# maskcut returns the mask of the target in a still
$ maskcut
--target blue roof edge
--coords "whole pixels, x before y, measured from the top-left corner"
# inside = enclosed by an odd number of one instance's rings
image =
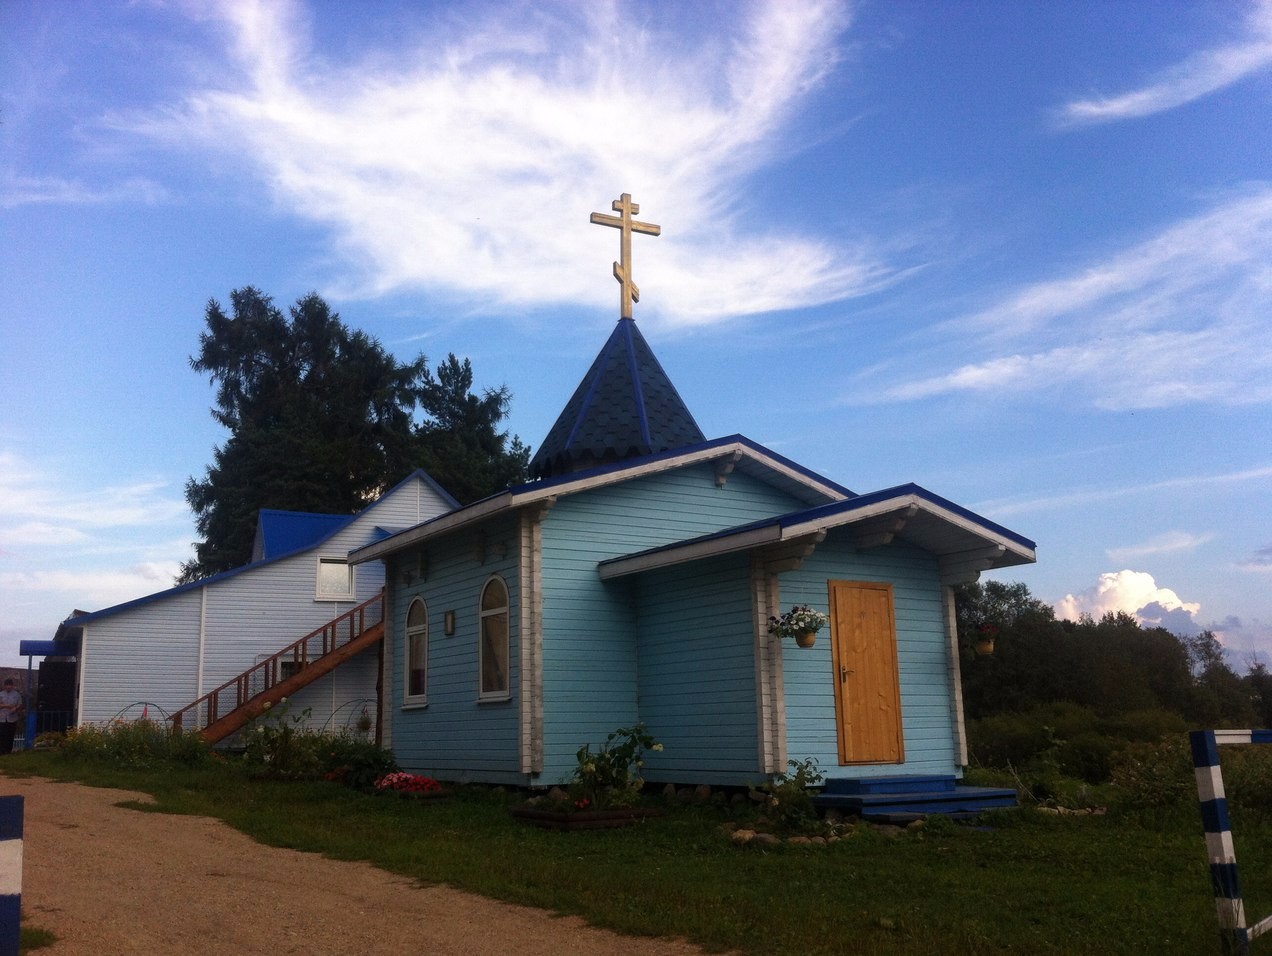
[[[832,514],[845,509],[845,504],[855,508],[909,495],[914,495],[960,516],[1032,550],[1036,550],[1036,542],[950,500],[934,493],[915,483],[907,483],[856,496],[849,502],[837,502],[806,509],[799,514],[803,520],[814,519],[819,513]],[[788,522],[783,515],[783,525],[797,523],[793,518]]]

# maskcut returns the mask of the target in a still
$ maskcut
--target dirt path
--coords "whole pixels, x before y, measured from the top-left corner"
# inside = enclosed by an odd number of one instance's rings
[[[365,864],[329,860],[318,855],[262,846],[221,822],[209,818],[137,812],[114,805],[124,800],[151,801],[146,795],[29,778],[0,777],[0,794],[25,796],[23,908],[28,923],[58,935],[58,943],[39,952],[55,956],[176,956],[211,952],[317,956],[424,954],[444,956],[516,953],[520,956],[689,956],[703,951],[676,941],[624,937],[587,926],[582,920],[492,901],[444,887],[423,887]]]

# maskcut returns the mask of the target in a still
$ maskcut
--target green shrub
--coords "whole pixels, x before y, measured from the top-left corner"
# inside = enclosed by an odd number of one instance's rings
[[[818,785],[823,779],[816,760],[812,758],[802,761],[788,760],[789,772],[774,776],[773,781],[762,785],[756,789],[763,794],[764,820],[775,832],[795,834],[811,832],[819,828],[819,820],[810,789]]]
[[[1051,746],[1051,740],[1044,725],[1039,721],[1020,714],[1001,714],[978,720],[972,720],[967,723],[970,756],[973,763],[980,766],[1004,768],[1023,765]]]
[[[243,746],[243,761],[248,770],[256,775],[283,779],[315,779],[320,777],[322,736],[304,726],[311,712],[309,708],[296,715],[290,715],[290,703],[284,697],[279,706],[271,709],[249,723],[242,733],[240,739]]]
[[[1161,709],[1147,709],[1128,712],[1111,717],[1102,722],[1107,733],[1130,742],[1159,742],[1171,736],[1186,733],[1191,725],[1179,714]]]
[[[352,788],[365,791],[374,790],[375,783],[386,775],[398,771],[399,767],[392,753],[360,737],[347,733],[343,733],[333,736],[324,736],[319,751],[320,770],[324,779],[341,783]]]
[[[70,729],[57,743],[57,751],[68,759],[111,763],[122,767],[145,768],[166,762],[174,762],[195,766],[208,758],[210,747],[199,733],[173,733],[163,724],[147,719],[127,721],[117,719],[104,726],[86,725]]]
[[[1157,743],[1134,743],[1127,746],[1118,755],[1110,774],[1121,806],[1125,809],[1176,807],[1196,798],[1196,787],[1191,754],[1187,737],[1183,735],[1173,735]]]
[[[1255,745],[1245,746],[1235,745],[1221,747],[1221,766],[1225,791],[1231,805],[1242,808],[1264,811],[1272,809],[1272,753],[1266,745]]]
[[[570,790],[571,797],[578,807],[598,807],[630,804],[636,799],[643,784],[640,771],[643,766],[643,755],[646,750],[660,751],[664,748],[646,730],[644,724],[640,723],[630,728],[621,728],[609,734],[597,752],[593,753],[590,744],[586,744],[576,752],[577,764]]]
[[[1093,784],[1107,782],[1110,778],[1115,756],[1124,745],[1120,740],[1088,730],[1057,744],[1057,762],[1060,772],[1069,777],[1074,777]]]

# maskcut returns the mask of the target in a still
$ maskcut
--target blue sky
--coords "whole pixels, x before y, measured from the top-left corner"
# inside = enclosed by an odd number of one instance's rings
[[[207,301],[252,283],[286,307],[312,289],[402,358],[470,356],[480,385],[512,389],[511,430],[536,447],[618,318],[617,234],[587,221],[627,191],[663,235],[634,238],[639,324],[709,438],[740,432],[860,492],[913,481],[1038,541],[1039,564],[1005,573],[1069,616],[1122,609],[1182,631],[1216,629],[1237,661],[1272,657],[1272,2],[874,2],[636,3],[148,2],[0,0],[0,607],[0,664],[18,664],[17,640],[48,637],[72,608],[97,609],[168,587],[196,535],[182,489],[226,436],[210,418],[211,387],[189,368]]]

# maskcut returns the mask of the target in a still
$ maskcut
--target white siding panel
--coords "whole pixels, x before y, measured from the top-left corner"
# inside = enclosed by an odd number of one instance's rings
[[[356,567],[354,601],[319,601],[315,599],[318,556],[342,557],[375,539],[378,528],[406,528],[450,509],[428,484],[417,479],[399,486],[334,535],[311,550],[244,570],[205,587],[157,595],[148,603],[90,622],[81,677],[81,723],[106,721],[134,702],[149,701],[170,712],[193,702],[201,689],[204,694],[373,596],[383,587],[384,572],[379,562]],[[379,649],[370,649],[297,694],[290,712],[296,715],[310,708],[309,727],[340,726],[357,703],[375,696]],[[203,590],[207,597],[202,683],[198,666],[200,603]]]
[[[196,692],[201,590],[192,588],[168,600],[143,605],[90,624],[84,652],[90,665],[81,676],[81,722],[98,723],[108,721],[136,702],[157,705],[165,713],[178,709],[193,700]]]

